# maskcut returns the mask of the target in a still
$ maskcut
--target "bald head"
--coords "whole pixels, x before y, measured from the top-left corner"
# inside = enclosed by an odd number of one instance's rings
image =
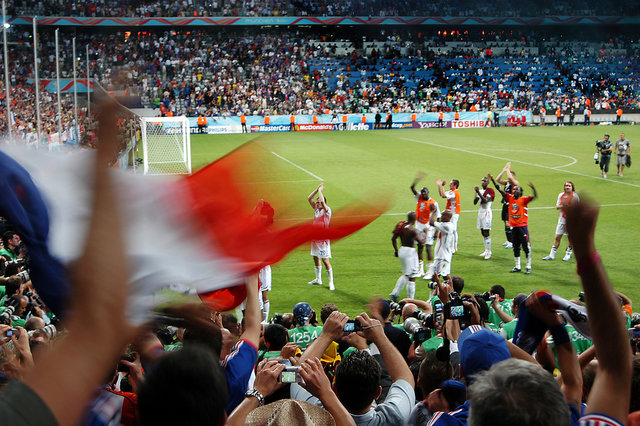
[[[403,321],[410,317],[417,308],[417,305],[416,305],[412,303],[406,303],[402,309],[402,315]]]

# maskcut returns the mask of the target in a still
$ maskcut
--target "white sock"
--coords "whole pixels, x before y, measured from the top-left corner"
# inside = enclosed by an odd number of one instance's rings
[[[514,257],[515,261],[515,268],[520,269],[521,269],[521,261],[520,257]]]
[[[421,274],[424,274],[424,261],[419,261],[419,270]]]
[[[263,310],[263,319],[266,323],[267,322],[269,318],[270,302],[269,300],[268,300],[264,302],[262,312]]]
[[[320,282],[322,281],[321,276],[322,266],[315,266],[315,272],[316,278],[315,276],[316,281]]]
[[[329,270],[326,270],[327,275],[329,283],[329,284],[333,284],[333,273],[332,269],[327,269]]]
[[[567,256],[571,256],[572,254],[572,248],[570,247],[569,246],[566,250],[565,255]]]
[[[531,261],[532,257],[531,254],[531,250],[527,256],[526,261],[526,266],[527,268],[531,268]]]
[[[260,294],[258,298],[259,302],[259,307],[262,312],[264,305],[264,304],[263,300]],[[245,307],[246,306],[243,306],[243,310]]]
[[[484,243],[485,251],[489,253],[491,252],[491,237],[489,236],[482,238],[484,239]]]
[[[427,275],[433,274],[434,270],[434,262],[427,264],[428,270]]]
[[[416,289],[415,281],[409,281],[407,284],[407,292],[408,298],[414,299],[415,297],[415,287]]]
[[[392,293],[394,296],[398,296],[400,292],[408,281],[408,277],[406,275],[402,275],[397,281],[393,291]],[[415,290],[415,282],[414,284],[414,292]]]
[[[549,255],[551,258],[555,258],[556,252],[557,252],[557,248],[553,246],[552,247]]]

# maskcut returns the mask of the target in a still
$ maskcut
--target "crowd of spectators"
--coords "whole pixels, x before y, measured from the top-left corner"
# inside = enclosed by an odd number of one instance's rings
[[[536,111],[540,106],[552,112],[561,107],[567,115],[573,108],[578,115],[587,107],[593,110],[638,110],[640,74],[638,59],[639,46],[633,39],[620,37],[592,41],[564,40],[529,32],[475,37],[465,33],[454,37],[440,34],[384,33],[373,39],[364,35],[342,40],[302,31],[212,33],[204,30],[132,32],[78,33],[76,39],[80,51],[89,46],[89,73],[102,87],[115,93],[140,97],[144,106],[161,109],[162,115],[215,116],[282,114],[311,114],[327,111],[342,113],[388,112],[419,112],[524,109]],[[13,111],[16,115],[15,129],[34,128],[33,93],[33,85],[26,82],[32,77],[33,57],[29,43],[30,33],[19,28],[11,33],[18,46],[10,50]],[[52,31],[42,30],[39,71],[41,79],[55,79],[55,54]],[[46,133],[56,132],[56,96],[45,92],[41,98]],[[71,78],[71,34],[62,33],[60,50],[62,77]],[[69,93],[63,96],[63,123],[72,123]],[[78,77],[85,78],[86,61],[84,54],[79,54]],[[80,114],[85,112],[84,95],[81,99]]]
[[[640,10],[639,6],[628,2],[617,1],[604,4],[595,0],[533,1],[504,0],[480,3],[469,0],[450,2],[440,0],[427,2],[415,0],[390,1],[386,0],[362,0],[350,2],[342,2],[335,0],[322,0],[317,2],[306,0],[175,0],[166,2],[119,0],[101,0],[77,2],[65,2],[54,0],[29,1],[25,0],[13,0],[8,2],[9,15],[113,17],[182,17],[205,16],[458,16],[497,16],[524,17],[553,15],[560,16],[624,16],[637,14]]]
[[[612,289],[593,241],[599,209],[582,201],[566,207],[567,223],[583,288],[580,298],[559,307],[542,292],[508,298],[504,288],[496,284],[485,294],[466,294],[462,277],[434,277],[435,291],[429,300],[406,299],[401,304],[374,297],[364,312],[351,319],[331,302],[320,308],[320,321],[308,302],[297,303],[289,314],[276,314],[269,324],[261,323],[258,277],[246,278],[247,295],[242,320],[212,310],[203,304],[193,302],[165,307],[152,323],[135,329],[125,320],[126,266],[118,210],[105,166],[116,141],[101,139],[95,169],[95,197],[90,228],[81,262],[68,272],[73,284],[72,312],[62,312],[62,322],[45,307],[29,277],[29,250],[4,221],[0,255],[3,268],[0,337],[3,355],[0,372],[4,387],[0,394],[0,417],[6,424],[114,424],[133,425],[182,424],[270,424],[553,425],[615,425],[636,424],[640,407],[640,359],[635,354],[640,324],[632,328],[632,301]],[[401,316],[404,322],[396,325],[394,317]]]

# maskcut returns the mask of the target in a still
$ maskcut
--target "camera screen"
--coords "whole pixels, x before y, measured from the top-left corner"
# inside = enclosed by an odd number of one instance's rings
[[[464,316],[464,306],[462,305],[458,305],[456,306],[452,306],[450,307],[451,313],[451,317],[454,318],[459,318]]]
[[[284,383],[295,383],[296,381],[296,376],[297,372],[295,371],[285,371],[287,370],[281,372],[281,382]]]

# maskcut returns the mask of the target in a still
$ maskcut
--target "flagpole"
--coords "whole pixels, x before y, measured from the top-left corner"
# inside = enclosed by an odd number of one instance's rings
[[[11,110],[11,102],[9,80],[9,67],[8,56],[7,33],[7,28],[8,24],[6,21],[6,7],[5,0],[3,0],[2,3],[3,29],[4,53],[4,60],[5,82],[6,100],[7,122],[8,135],[11,140],[12,135]]]
[[[62,144],[62,125],[61,114],[62,116],[61,107],[60,79],[60,72],[59,49],[59,38],[58,34],[60,29],[55,29],[55,45],[56,67],[56,76],[57,98],[58,120],[58,142]]]
[[[86,75],[87,97],[87,112],[86,116],[88,124],[89,120],[91,108],[90,106],[91,98],[91,94],[89,78],[89,47],[87,44],[86,49]]]
[[[40,103],[39,82],[38,67],[37,36],[37,17],[34,16],[33,21],[33,40],[34,62],[34,77],[35,83],[36,105],[36,126],[38,141],[36,146],[38,149],[41,142],[41,118]]]
[[[76,37],[74,36],[72,40],[73,60],[73,76],[74,98],[74,123],[75,133],[74,138],[79,143],[80,137],[78,127],[77,102],[77,89],[76,66],[77,59],[76,54]]]

